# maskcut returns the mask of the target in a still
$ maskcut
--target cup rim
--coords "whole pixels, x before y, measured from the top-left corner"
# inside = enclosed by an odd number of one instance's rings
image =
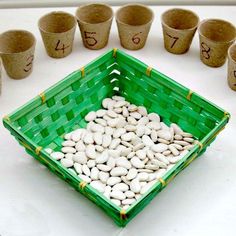
[[[235,63],[236,63],[236,59],[233,59],[230,52],[234,46],[235,47],[236,47],[236,43],[234,44],[232,44],[228,49],[228,57]]]
[[[13,54],[15,55],[26,52],[32,48],[35,47],[36,43],[36,39],[34,35],[29,31],[21,29],[11,29],[13,30],[9,30],[4,32],[0,34],[0,38],[3,34],[7,33],[18,32],[22,32],[27,34],[31,36],[33,40],[33,44],[25,50],[24,51],[16,52],[2,52],[0,49],[0,54],[9,55],[13,55]]]
[[[130,4],[126,4],[122,6],[117,10],[115,14],[115,18],[117,23],[125,25],[131,27],[138,27],[147,25],[153,22],[154,18],[154,11],[150,8],[147,6],[143,4],[135,3],[128,3]],[[147,23],[139,25],[131,25],[119,20],[117,16],[119,12],[125,8],[125,7],[129,7],[127,6],[139,6],[144,8],[151,12],[151,16],[152,15],[150,20]]]
[[[63,34],[75,28],[76,26],[76,21],[75,16],[67,12],[63,11],[54,11],[47,13],[40,17],[38,21],[38,27],[40,30],[41,31],[45,33],[56,34],[56,35],[61,34]],[[54,14],[58,14],[58,13],[60,14],[61,13],[69,16],[74,18],[74,23],[73,27],[72,27],[66,31],[62,32],[51,32],[43,29],[40,24],[41,20],[47,16]]]
[[[228,43],[233,43],[235,41],[236,37],[236,29],[234,25],[230,22],[219,18],[210,18],[202,20],[199,24],[198,29],[199,36],[200,36],[209,41],[213,42],[217,44]],[[219,41],[213,40],[209,38],[202,34],[201,30],[200,29],[202,25],[208,21],[213,21],[212,20],[214,21],[218,21],[226,23],[230,25],[234,28],[235,32],[235,37],[231,40],[223,41]]]
[[[172,8],[170,9],[169,9],[163,12],[161,16],[161,23],[166,27],[173,30],[178,31],[191,31],[198,27],[200,20],[199,16],[194,12],[188,9],[182,8]],[[186,29],[176,29],[172,27],[171,27],[165,23],[163,18],[165,13],[170,12],[168,11],[172,11],[175,10],[182,10],[188,12],[189,12],[195,16],[196,16],[197,20],[197,24],[193,27]]]
[[[92,3],[84,4],[78,7],[75,12],[75,16],[76,20],[84,24],[91,25],[96,25],[108,22],[113,20],[114,14],[113,10],[110,5],[104,3],[100,3],[94,2],[96,3]],[[81,20],[77,14],[79,10],[80,9],[84,7],[91,6],[93,5],[97,5],[106,7],[110,9],[112,14],[111,13],[111,17],[108,17],[110,18],[106,20],[101,22],[96,23],[92,23],[85,21]]]

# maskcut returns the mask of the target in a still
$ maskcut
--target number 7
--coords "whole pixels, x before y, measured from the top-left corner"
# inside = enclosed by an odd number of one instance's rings
[[[176,43],[177,42],[179,38],[177,37],[172,36],[167,33],[166,34],[166,35],[174,40],[171,46],[172,49]]]

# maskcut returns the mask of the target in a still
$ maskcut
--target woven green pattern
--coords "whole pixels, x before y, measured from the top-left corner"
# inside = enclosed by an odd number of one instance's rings
[[[119,50],[114,49],[109,51],[80,70],[74,72],[14,112],[3,119],[4,126],[11,132],[28,153],[34,157],[100,207],[120,226],[124,226],[150,202],[176,175],[193,161],[197,157],[201,155],[224,127],[229,119],[229,114],[220,108],[213,104],[157,71],[153,69],[136,59]],[[158,113],[166,124],[176,123],[184,130],[193,134],[200,141],[187,155],[170,170],[142,197],[126,211],[115,205],[101,194],[84,182],[76,175],[74,175],[65,168],[58,162],[50,158],[43,148],[49,147],[55,150],[60,150],[64,134],[69,132],[79,127],[84,127],[86,124],[84,117],[89,111],[101,108],[101,103],[104,98],[109,97],[115,94],[122,95],[129,101],[137,105],[143,105],[147,108],[148,112],[154,112]]]

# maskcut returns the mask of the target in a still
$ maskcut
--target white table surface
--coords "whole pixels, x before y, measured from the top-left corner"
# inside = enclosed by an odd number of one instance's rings
[[[160,21],[161,12],[171,7],[151,7],[155,12],[155,17],[146,46],[141,50],[127,52],[162,72],[230,112],[232,117],[226,128],[209,148],[205,154],[194,162],[179,175],[138,215],[124,228],[118,228],[105,213],[49,171],[26,153],[5,128],[0,123],[0,236],[56,236],[66,235],[137,236],[141,235],[150,236],[159,235],[202,236],[235,235],[236,209],[236,160],[235,156],[236,146],[235,142],[236,130],[236,93],[228,88],[226,80],[226,64],[219,68],[210,68],[200,62],[199,57],[198,35],[195,35],[190,51],[184,55],[172,55],[164,50]],[[109,49],[115,47],[121,48],[118,37],[115,21],[113,23],[108,46],[102,50],[92,51],[83,47],[78,27],[77,30],[72,54],[63,59],[52,59],[46,55],[37,26],[37,21],[40,16],[55,9],[50,8],[38,9],[0,10],[0,32],[10,29],[21,28],[32,31],[37,39],[36,56],[33,73],[26,79],[17,81],[8,78],[3,70],[3,90],[0,96],[0,117],[11,112],[73,71],[79,68]],[[201,19],[215,17],[236,23],[236,7],[186,7],[195,11]],[[63,8],[69,12],[74,13],[76,8]]]

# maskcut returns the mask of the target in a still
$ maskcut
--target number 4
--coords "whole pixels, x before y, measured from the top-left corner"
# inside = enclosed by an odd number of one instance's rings
[[[68,46],[64,46],[66,45],[64,44],[63,43],[61,47],[59,47],[61,43],[60,39],[59,41],[58,39],[55,49],[55,51],[60,51],[61,49],[64,55],[65,49],[66,49],[70,47],[68,44]]]

